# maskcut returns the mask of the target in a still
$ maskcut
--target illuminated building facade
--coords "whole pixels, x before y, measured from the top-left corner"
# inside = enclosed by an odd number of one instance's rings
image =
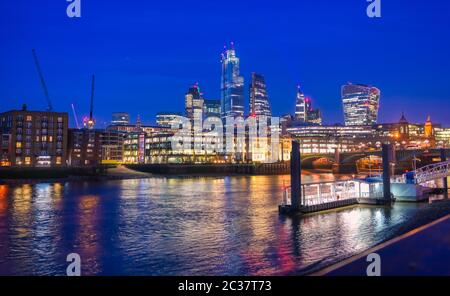
[[[344,152],[355,151],[360,149],[360,140],[364,139],[364,141],[369,140],[373,137],[373,131],[371,126],[345,126],[337,125],[329,126],[307,125],[301,125],[297,126],[293,126],[286,129],[293,139],[298,139],[300,143],[300,148],[302,153],[324,153],[329,154],[333,153],[337,150]]]
[[[54,112],[28,111],[25,104],[21,110],[16,110],[0,113],[0,137],[1,141],[0,162],[0,166],[51,167],[66,166],[67,145],[68,137],[68,113]]]
[[[244,80],[239,71],[240,64],[239,59],[236,55],[233,42],[231,44],[231,48],[224,51],[221,56],[222,67],[221,86],[221,106],[222,118],[229,116],[233,117],[244,116]]]
[[[122,112],[113,112],[112,115],[111,125],[126,125],[130,124],[130,117],[128,113]]]
[[[305,96],[301,90],[300,86],[297,86],[296,104],[295,109],[295,120],[301,122],[306,122],[307,120],[307,113],[306,100]]]
[[[268,95],[267,93],[265,80],[262,75],[256,73],[252,73],[251,83],[249,88],[250,94],[250,104],[249,108],[250,112],[250,116],[264,116],[271,117],[271,111],[268,99]]]
[[[182,119],[182,114],[178,112],[161,112],[156,115],[156,122],[158,126],[163,127],[169,128],[173,126],[179,125],[182,122],[181,117]]]
[[[145,163],[145,140],[146,134],[143,132],[132,132],[125,135],[123,149],[123,163],[128,164],[141,164]]]
[[[372,125],[377,123],[378,112],[380,99],[380,91],[378,88],[366,85],[354,84],[348,83],[350,84],[343,85],[341,89],[341,94],[343,106],[345,125],[349,126],[356,125]]]
[[[204,118],[213,117],[220,117],[221,115],[221,104],[220,100],[209,99],[205,99],[204,101],[203,110],[203,114]]]
[[[122,163],[123,157],[123,146],[125,134],[120,132],[114,131],[110,131],[106,130],[102,132],[101,139],[101,153],[102,157],[101,162],[103,164],[118,164]]]
[[[297,86],[296,104],[295,109],[294,122],[299,123],[308,123],[317,125],[321,125],[322,123],[321,113],[319,109],[313,109],[312,102],[311,98],[305,96],[303,92],[301,91],[300,86]]]
[[[446,148],[450,147],[450,128],[436,128],[435,131],[436,144],[439,146],[437,147]]]
[[[185,96],[185,110],[187,118],[193,119],[196,114],[201,117],[201,115],[203,111],[204,100],[200,91],[200,87],[196,84],[189,88],[189,89]]]
[[[68,154],[68,159],[70,166],[74,167],[97,166],[101,164],[102,160],[102,145],[101,141],[103,132],[103,130],[91,129],[69,129]]]

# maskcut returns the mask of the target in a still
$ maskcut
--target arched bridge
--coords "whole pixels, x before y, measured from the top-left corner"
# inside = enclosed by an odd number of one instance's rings
[[[417,183],[419,184],[438,179],[444,178],[450,176],[450,161],[445,161],[443,162],[437,163],[425,166],[418,169],[414,171],[415,173],[415,178]]]
[[[356,164],[358,160],[372,155],[381,157],[381,150],[376,150],[372,151],[366,151],[346,152],[326,154],[317,153],[309,154],[305,153],[301,155],[301,159],[302,165],[308,166],[311,162],[320,158],[325,158],[334,163],[334,171],[337,173],[352,173],[356,171]],[[415,150],[396,150],[393,156],[393,161],[398,164],[410,165],[413,159],[422,155],[428,155],[439,158],[441,149],[433,149],[421,150],[417,149]],[[444,149],[448,158],[450,155],[450,149]]]

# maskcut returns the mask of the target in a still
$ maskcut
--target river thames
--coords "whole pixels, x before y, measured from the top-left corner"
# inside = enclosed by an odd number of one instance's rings
[[[78,253],[81,257],[83,275],[276,275],[301,274],[325,266],[361,252],[391,237],[398,230],[402,223],[411,219],[427,204],[396,203],[393,207],[369,207],[359,206],[297,218],[282,217],[278,215],[278,205],[281,201],[283,184],[289,184],[289,176],[236,176],[232,177],[176,178],[159,177],[142,179],[89,182],[46,183],[15,185],[0,185],[0,275],[64,275],[67,266],[66,257],[69,253]],[[303,183],[336,179],[331,174],[303,175]]]

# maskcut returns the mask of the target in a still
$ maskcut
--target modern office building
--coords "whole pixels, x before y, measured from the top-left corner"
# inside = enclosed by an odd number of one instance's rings
[[[305,97],[304,93],[301,90],[300,86],[297,86],[296,106],[295,107],[295,115],[294,119],[297,121],[304,122],[306,122],[307,118],[306,98]]]
[[[250,116],[264,116],[271,117],[271,111],[268,99],[268,95],[267,93],[265,80],[263,76],[259,74],[253,72],[252,75],[251,82],[249,90],[250,94],[250,101],[249,112]]]
[[[158,126],[168,128],[179,125],[182,121],[181,118],[184,116],[179,112],[158,112],[156,116],[156,122]],[[206,100],[205,103],[206,105]]]
[[[297,86],[297,90],[296,103],[294,121],[298,123],[306,123],[318,125],[322,125],[322,120],[321,113],[319,109],[313,109],[312,102],[311,98],[305,96],[303,92],[301,91],[300,86]]]
[[[204,118],[213,117],[220,117],[221,115],[221,101],[219,100],[209,99],[205,99],[204,101],[203,110],[203,114]]]
[[[221,111],[223,119],[228,116],[234,117],[244,116],[244,80],[242,76],[240,76],[240,62],[236,54],[233,43],[231,43],[231,49],[225,49],[221,56],[222,67],[221,86]]]
[[[112,117],[111,124],[114,125],[128,125],[130,122],[130,117],[128,113],[122,112],[114,112],[113,114],[112,112]]]
[[[343,106],[345,125],[349,126],[354,125],[371,125],[377,123],[378,112],[380,99],[380,91],[378,88],[371,86],[359,84],[353,84],[349,83],[341,87],[341,94]]]
[[[102,132],[101,139],[101,153],[102,157],[101,162],[103,164],[118,164],[122,163],[123,157],[123,146],[125,135],[124,133],[115,131],[110,131],[106,130]]]
[[[68,133],[68,113],[58,112],[28,111],[25,104],[21,110],[16,110],[0,113],[0,137],[1,141],[0,162],[0,166],[18,166],[41,167],[51,167],[66,166],[66,162]]]
[[[193,119],[195,114],[202,114],[203,110],[204,100],[200,91],[198,84],[194,84],[196,85],[191,86],[185,96],[185,108],[186,116],[191,119]]]

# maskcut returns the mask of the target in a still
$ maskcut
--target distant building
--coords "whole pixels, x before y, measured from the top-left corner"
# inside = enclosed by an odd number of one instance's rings
[[[250,94],[250,104],[249,108],[250,112],[250,116],[264,116],[271,117],[271,111],[268,99],[268,95],[267,93],[265,80],[262,75],[256,73],[252,73],[252,77],[250,86],[249,90]]]
[[[231,48],[224,51],[221,56],[222,67],[221,86],[221,111],[223,119],[228,116],[234,117],[244,116],[244,80],[242,76],[240,76],[239,63],[239,59],[236,55],[233,42],[231,44]]]
[[[0,113],[0,137],[1,141],[0,162],[1,167],[2,166],[52,167],[65,166],[66,162],[68,134],[68,114],[58,112],[28,111],[25,104],[21,110],[16,110]]]
[[[330,126],[306,125],[300,125],[298,126],[294,126],[287,128],[288,133],[295,139],[300,140],[300,148],[302,153],[325,153],[329,154],[333,153],[337,150],[341,152],[355,151],[359,149],[361,139],[367,139],[369,142],[373,135],[373,132],[371,126],[350,126],[334,125]]]
[[[203,110],[203,114],[204,118],[213,117],[220,117],[221,115],[221,104],[220,100],[209,99],[205,99],[204,101]]]
[[[157,125],[161,127],[165,127],[169,128],[178,124],[180,124],[182,115],[180,112],[159,112],[161,113],[157,113],[156,118]]]
[[[200,91],[200,87],[196,84],[189,88],[189,89],[185,96],[185,108],[186,116],[191,119],[193,119],[195,114],[202,114],[203,110],[204,100]]]
[[[322,124],[322,120],[321,113],[319,109],[311,109],[307,114],[307,122],[310,123],[320,125]]]
[[[343,85],[341,89],[341,94],[344,113],[345,125],[349,126],[356,125],[371,125],[377,123],[378,112],[380,99],[380,91],[378,88],[366,85],[354,84],[348,83],[350,84]]]
[[[301,90],[300,86],[297,86],[296,106],[295,109],[295,120],[298,121],[302,122],[306,122],[307,118],[307,111],[306,104],[306,100],[305,96]]]
[[[101,139],[101,156],[102,154],[101,163],[104,164],[118,164],[122,163],[123,159],[123,146],[125,134],[117,131],[106,130],[102,132]]]
[[[437,147],[445,148],[449,148],[450,146],[450,128],[446,127],[448,128],[436,128],[435,132],[436,134],[436,144],[439,146]]]
[[[128,164],[141,164],[145,162],[145,138],[146,136],[144,132],[131,132],[126,134],[124,139],[123,152],[123,163]]]
[[[130,122],[130,117],[128,113],[120,112],[114,112],[116,113],[112,113],[112,117],[111,124],[114,125],[128,125]]]
[[[102,141],[103,130],[93,129],[69,129],[68,154],[68,159],[70,166],[74,167],[97,166],[101,164],[102,160],[102,146],[101,139]]]
[[[319,109],[313,109],[312,102],[311,98],[305,96],[301,90],[299,85],[297,88],[296,105],[295,111],[294,122],[301,123],[305,123],[318,125],[322,125],[322,120],[321,113]]]

